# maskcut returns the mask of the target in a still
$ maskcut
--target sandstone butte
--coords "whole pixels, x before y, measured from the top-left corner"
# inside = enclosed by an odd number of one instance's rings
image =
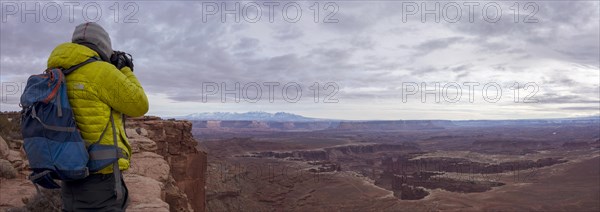
[[[145,116],[138,118],[128,118],[126,122],[126,129],[133,151],[131,168],[123,174],[130,192],[130,204],[127,211],[206,211],[205,190],[207,163],[207,155],[205,151],[198,149],[197,144],[192,135],[192,123],[188,121],[172,120],[163,120],[158,117]],[[0,177],[0,211],[18,207],[23,207],[28,200],[32,198],[36,193],[34,186],[25,178],[29,174],[27,161],[22,146],[23,140],[14,139],[15,133],[8,135],[3,132],[0,136],[0,166],[13,166],[8,168],[14,169],[15,177],[11,179]],[[0,118],[10,121],[18,118],[18,113],[1,113]]]

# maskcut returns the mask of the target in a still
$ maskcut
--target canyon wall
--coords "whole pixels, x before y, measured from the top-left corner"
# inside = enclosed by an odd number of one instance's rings
[[[127,211],[205,211],[205,192],[206,152],[196,149],[197,142],[193,138],[191,132],[191,123],[186,121],[163,120],[157,117],[142,117],[140,118],[128,118],[126,124],[126,130],[132,149],[131,164],[130,169],[124,172],[124,178],[130,193],[129,197],[131,201]],[[30,173],[29,166],[22,147],[23,143],[20,133],[19,113],[14,112],[9,113],[0,113],[0,193],[9,193],[13,195],[0,195],[0,211],[17,208],[26,211],[40,211],[39,205],[48,205],[48,203],[38,203],[34,186],[27,178]],[[53,207],[42,208],[45,211],[60,211],[60,194],[52,191],[48,199],[58,204]]]
[[[455,126],[452,121],[436,120],[411,120],[389,121],[314,121],[310,122],[296,121],[250,121],[242,120],[238,121],[230,120],[197,120],[192,122],[194,123],[194,128],[201,129],[223,130],[240,129],[264,130],[275,131],[306,131],[332,129],[339,130],[411,130],[434,129],[443,129],[450,126]]]
[[[127,127],[132,132],[127,135],[133,138],[132,134],[137,134],[141,136],[149,138],[156,143],[156,148],[155,153],[164,157],[170,167],[170,172],[177,188],[168,188],[166,195],[166,200],[172,208],[170,210],[186,210],[188,202],[194,211],[205,211],[205,187],[206,179],[205,174],[207,170],[207,153],[197,148],[197,143],[194,139],[191,132],[192,128],[192,123],[188,121],[172,120],[163,120],[158,117],[146,117],[137,118],[129,118],[126,123]],[[180,194],[175,190],[182,190],[185,196]]]
[[[254,152],[248,155],[242,155],[242,157],[269,157],[282,159],[285,158],[290,158],[311,161],[330,160],[331,155],[365,154],[386,151],[401,151],[410,152],[421,151],[418,144],[406,142],[408,143],[396,144],[373,144],[351,145],[346,145],[309,150],[281,151],[274,151]]]
[[[236,129],[241,130],[245,129],[256,130],[281,131],[296,131],[319,130],[328,129],[337,126],[338,122],[328,121],[302,122],[294,122],[272,121],[247,121],[243,120],[239,121],[223,120],[198,120],[193,122],[194,128],[201,129],[220,130]]]

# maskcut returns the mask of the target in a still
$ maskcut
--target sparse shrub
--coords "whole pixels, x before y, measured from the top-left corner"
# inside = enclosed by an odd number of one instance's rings
[[[14,139],[18,140],[22,140],[22,136],[20,132],[20,119],[18,113],[10,112],[8,113],[1,113],[0,116],[0,134],[8,143],[9,141]]]
[[[5,211],[7,212],[27,212],[27,210],[23,208],[17,207],[12,207],[14,208],[10,208]]]
[[[8,137],[11,131],[12,125],[8,119],[7,118],[7,117],[0,115],[0,136],[4,137]]]
[[[6,212],[57,212],[62,210],[62,201],[60,195],[60,189],[46,189],[40,188],[41,193],[37,193],[30,197],[23,198],[23,202],[26,206],[20,207],[9,208]]]
[[[16,177],[17,175],[17,171],[8,160],[0,159],[0,176],[1,178],[12,179]]]
[[[61,196],[60,189],[43,189],[39,188],[41,189],[41,194],[37,193],[32,197],[24,199],[23,201],[25,204],[23,211],[36,212],[57,212],[61,211],[62,205],[62,201]]]
[[[21,201],[26,205],[22,207],[16,207],[10,208],[5,211],[10,212],[57,212],[61,211],[62,206],[62,202],[61,198],[60,189],[46,189],[40,188],[41,194],[37,193],[30,197],[25,198]]]

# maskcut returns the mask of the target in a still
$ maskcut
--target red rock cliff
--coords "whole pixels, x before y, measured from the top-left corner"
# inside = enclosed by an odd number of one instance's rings
[[[191,205],[194,211],[205,211],[205,189],[207,165],[207,153],[197,148],[197,142],[193,139],[192,132],[192,123],[188,121],[172,120],[163,120],[157,117],[143,117],[139,118],[130,118],[126,120],[127,128],[135,130],[138,133],[155,141],[156,147],[151,149],[156,153],[164,157],[170,167],[170,172],[174,179],[175,183],[179,190],[183,191],[187,197],[187,203],[184,196],[176,195],[170,195],[167,190],[166,202],[169,203],[171,211],[176,211],[185,210],[187,204]],[[145,148],[143,145],[139,148]]]

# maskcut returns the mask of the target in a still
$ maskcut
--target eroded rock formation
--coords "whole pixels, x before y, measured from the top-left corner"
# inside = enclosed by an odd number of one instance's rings
[[[330,147],[321,149],[307,150],[285,151],[276,151],[254,152],[249,155],[251,157],[270,157],[282,159],[287,158],[306,160],[310,161],[314,161],[329,160],[331,155],[341,154],[345,155],[352,154],[357,154],[372,153],[384,151],[407,151],[409,152],[421,150],[417,144],[406,142],[408,143],[396,144],[375,144],[353,145],[349,145]]]
[[[205,211],[205,198],[204,189],[206,165],[206,153],[196,149],[196,143],[191,134],[191,123],[184,121],[162,120],[156,117],[134,118],[127,119],[127,132],[133,152],[130,169],[124,172],[124,178],[129,189],[131,201],[127,211]],[[27,160],[22,148],[22,140],[17,136],[19,127],[14,114],[0,114],[0,118],[4,129],[8,129],[6,123],[11,124],[11,132],[3,131],[0,137],[0,161],[3,168],[9,174],[0,176],[0,192],[13,194],[11,195],[0,195],[0,210],[19,208],[26,211],[28,209],[23,206],[37,194],[33,185],[26,177],[30,174]],[[14,177],[8,177],[11,171],[14,171]]]
[[[172,211],[186,211],[190,207],[195,211],[205,211],[205,194],[206,152],[197,149],[197,142],[194,140],[191,132],[192,128],[192,123],[188,121],[167,120],[163,120],[157,117],[143,117],[141,118],[131,118],[127,120],[128,136],[140,144],[134,151],[148,151],[153,152],[163,157],[168,164],[175,186],[170,187],[166,187],[166,195],[165,199],[170,206]],[[149,140],[154,141],[156,145],[152,144]]]

